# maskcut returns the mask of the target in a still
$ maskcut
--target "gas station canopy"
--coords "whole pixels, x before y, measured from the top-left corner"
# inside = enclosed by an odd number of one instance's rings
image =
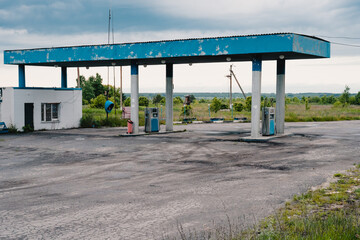
[[[330,43],[320,38],[304,35],[292,33],[278,33],[276,34],[248,35],[240,36],[187,39],[159,41],[96,45],[44,48],[16,50],[8,50],[4,51],[4,63],[18,65],[56,66],[67,67],[83,67],[121,65],[124,66],[133,64],[148,65],[170,63],[174,64],[189,63],[223,62],[230,61],[250,61],[255,58],[259,58],[263,60],[276,60],[280,58],[289,59],[330,58]]]

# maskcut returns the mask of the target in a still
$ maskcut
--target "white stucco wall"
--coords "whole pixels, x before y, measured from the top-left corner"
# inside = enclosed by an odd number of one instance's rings
[[[30,88],[5,88],[3,91],[3,100],[1,108],[0,121],[4,121],[7,126],[14,125],[20,130],[21,130],[25,122],[25,103],[34,103],[34,130],[47,129],[51,129],[74,128],[79,127],[80,120],[82,116],[82,91],[79,89],[64,89]],[[47,122],[41,122],[41,103],[59,103],[59,118],[57,121]]]

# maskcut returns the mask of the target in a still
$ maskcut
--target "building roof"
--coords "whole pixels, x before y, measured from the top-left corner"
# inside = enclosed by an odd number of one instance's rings
[[[290,33],[274,33],[272,34],[248,35],[205,38],[198,38],[142,42],[123,43],[115,44],[89,45],[45,48],[14,50],[8,50],[4,51],[4,63],[8,64],[23,65],[82,67],[119,65],[129,65],[133,63],[150,65],[154,64],[173,63],[197,63],[214,62],[237,61],[249,61],[256,57],[260,57],[264,60],[277,60],[281,54],[287,59],[295,59],[330,58],[330,44],[328,41],[315,37],[300,34]]]

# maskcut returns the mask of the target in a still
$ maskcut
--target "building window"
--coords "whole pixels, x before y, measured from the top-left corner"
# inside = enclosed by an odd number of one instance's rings
[[[59,103],[42,103],[41,106],[41,121],[45,122],[58,121],[59,119],[59,112],[58,114],[59,108]]]

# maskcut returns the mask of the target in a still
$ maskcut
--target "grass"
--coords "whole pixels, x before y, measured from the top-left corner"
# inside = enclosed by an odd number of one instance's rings
[[[360,239],[360,173],[359,165],[343,174],[339,173],[334,175],[335,182],[330,183],[330,187],[315,190],[311,190],[301,195],[294,196],[292,201],[287,202],[283,208],[279,209],[276,213],[262,221],[256,228],[243,231],[236,236],[233,240],[242,239]]]
[[[333,107],[333,105],[311,105],[309,110],[305,110],[305,104],[288,104],[286,107],[285,122],[292,122],[327,121],[352,120],[360,120],[360,106],[351,105],[346,107]],[[190,115],[186,118],[195,118],[199,121],[208,121],[212,118],[223,118],[226,120],[231,120],[234,118],[246,118],[251,121],[251,112],[245,111],[237,112],[225,111],[211,112],[209,117],[208,103],[202,103],[196,102],[191,105],[192,110]],[[109,114],[109,119],[106,121],[106,114],[104,109],[99,109],[91,108],[88,106],[83,106],[83,118],[91,116],[92,120],[91,124],[85,124],[86,127],[111,126],[127,126],[127,120],[121,119],[121,113],[118,108],[117,111],[116,116],[114,110]],[[182,121],[184,117],[182,104],[174,104],[173,108],[174,114],[174,121]],[[139,120],[139,125],[143,126],[145,121],[144,112],[144,107],[140,107]],[[162,119],[161,123],[165,124],[165,106],[159,106],[160,118]],[[150,107],[155,107],[155,105],[150,105]]]

